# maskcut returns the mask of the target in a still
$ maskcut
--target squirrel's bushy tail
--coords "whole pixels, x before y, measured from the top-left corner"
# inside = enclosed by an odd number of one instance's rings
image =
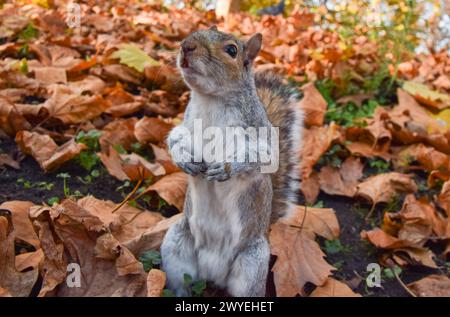
[[[283,83],[281,78],[273,74],[266,72],[255,72],[255,83],[258,95],[264,105],[269,119],[273,126],[279,128],[279,168],[277,172],[272,175],[273,196],[271,220],[274,222],[278,219],[289,214],[297,200],[300,187],[300,181],[299,166],[301,142],[302,138],[303,114],[299,106],[298,102],[301,96],[296,89]]]

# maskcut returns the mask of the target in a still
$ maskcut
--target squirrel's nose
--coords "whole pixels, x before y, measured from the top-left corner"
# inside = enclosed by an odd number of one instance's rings
[[[191,42],[185,42],[181,44],[181,47],[184,54],[186,54],[190,52],[193,52],[196,48],[196,44]]]

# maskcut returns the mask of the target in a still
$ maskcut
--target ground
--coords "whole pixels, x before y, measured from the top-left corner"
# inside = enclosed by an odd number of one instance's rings
[[[93,182],[85,185],[77,176],[84,177],[88,173],[73,161],[69,161],[56,172],[52,173],[45,173],[31,156],[26,156],[21,162],[21,168],[17,170],[8,167],[0,169],[0,178],[2,182],[0,189],[0,203],[13,200],[25,200],[37,203],[47,202],[54,197],[64,197],[63,179],[56,176],[61,173],[67,173],[71,175],[67,183],[71,193],[78,191],[83,195],[92,195],[100,199],[110,200],[119,203],[130,188],[119,189],[124,183],[109,175],[106,170],[100,168],[100,176]],[[367,288],[365,282],[357,278],[367,276],[366,266],[370,263],[377,263],[379,254],[373,246],[360,238],[360,232],[364,229],[371,229],[371,224],[366,224],[363,213],[357,211],[360,202],[348,198],[321,194],[317,200],[323,202],[323,206],[335,209],[341,230],[340,241],[342,247],[338,248],[337,253],[329,252],[326,257],[327,262],[339,268],[334,274],[338,279],[346,281],[356,287],[355,291],[365,296],[409,296],[397,280],[387,278],[383,273],[382,288]],[[403,270],[401,278],[405,284],[410,283],[436,271],[419,266]],[[2,153],[10,153],[16,158],[19,154],[15,142],[8,139],[2,139],[0,147]],[[34,184],[42,182],[46,184],[55,184],[51,190],[43,188],[32,188],[24,189],[24,184],[16,181],[22,179]],[[272,273],[268,280],[267,294],[275,297],[275,291]],[[221,295],[220,291],[208,288],[207,295]],[[379,210],[374,213],[375,222],[379,222],[382,212]],[[173,208],[162,211],[165,216],[173,215]],[[321,240],[320,244],[325,253],[327,253],[325,242]],[[271,264],[275,261],[273,257]]]

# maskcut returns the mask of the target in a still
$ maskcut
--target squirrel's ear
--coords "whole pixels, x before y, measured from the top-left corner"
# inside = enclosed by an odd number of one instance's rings
[[[212,25],[209,29],[209,30],[214,31],[218,31],[218,30],[216,25]]]
[[[244,64],[247,65],[251,63],[255,59],[259,52],[261,48],[262,42],[262,35],[259,33],[257,33],[251,37],[245,44],[245,57]]]

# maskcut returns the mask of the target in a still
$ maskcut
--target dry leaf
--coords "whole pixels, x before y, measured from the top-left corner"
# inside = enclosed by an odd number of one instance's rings
[[[360,160],[354,157],[348,157],[339,169],[329,166],[325,166],[320,170],[319,179],[320,188],[329,195],[341,195],[349,197],[353,197],[357,190],[358,181],[363,175],[363,165]]]
[[[29,213],[30,207],[34,206],[34,203],[26,201],[9,201],[0,205],[0,209],[2,209],[10,211],[12,215],[12,221],[14,226],[15,234],[16,239],[24,241],[28,243],[37,249],[41,248],[40,247],[40,242],[36,233],[33,228],[32,222],[29,217]]]
[[[145,144],[149,142],[152,143],[156,143],[165,142],[166,138],[167,138],[168,134],[173,127],[173,125],[167,123],[160,119],[156,118],[144,117],[138,121],[135,125],[134,133],[137,139],[140,143]]]
[[[164,288],[166,280],[166,275],[163,271],[156,269],[151,269],[148,274],[147,277],[147,297],[160,297],[162,296],[162,292]]]
[[[324,116],[327,109],[327,103],[320,92],[317,89],[313,83],[309,83],[301,87],[304,95],[299,105],[303,110],[305,114],[304,123],[307,126],[322,126],[324,121]]]
[[[422,297],[450,297],[450,280],[447,276],[443,275],[430,275],[418,281],[408,284],[408,286],[417,296]]]
[[[388,202],[399,193],[412,193],[417,191],[417,186],[412,178],[412,175],[408,175],[395,172],[389,172],[391,173],[379,174],[368,178],[357,186],[357,191],[354,195],[362,197],[372,203],[373,206],[381,202],[387,203]]]
[[[324,254],[315,240],[314,233],[305,229],[296,228],[279,222],[272,225],[270,233],[270,242],[272,254],[276,255],[277,259],[272,269],[274,275],[274,279],[277,295],[283,297],[287,296],[291,297],[299,294],[304,295],[304,285],[308,282],[318,285],[323,285],[334,268],[327,263],[324,259]]]
[[[28,297],[38,277],[38,270],[33,270],[22,273],[16,270],[15,264],[14,231],[12,222],[9,216],[6,217],[2,215],[0,218],[0,288],[4,289],[8,293],[15,297]]]
[[[159,180],[154,184],[148,187],[144,192],[148,193],[152,191],[156,191],[160,197],[164,199],[168,204],[175,206],[178,210],[182,211],[184,203],[187,186],[187,175],[183,172],[177,172],[172,174],[167,175]]]
[[[21,131],[16,134],[16,141],[22,152],[29,155],[33,156],[42,168],[46,171],[51,171],[56,169],[64,163],[70,160],[79,154],[83,150],[87,148],[87,146],[81,143],[77,143],[72,139],[61,146],[58,147],[51,137],[47,135],[42,135],[35,132]]]
[[[361,295],[354,292],[344,283],[336,280],[332,278],[328,278],[324,285],[317,287],[308,297],[361,297]]]

